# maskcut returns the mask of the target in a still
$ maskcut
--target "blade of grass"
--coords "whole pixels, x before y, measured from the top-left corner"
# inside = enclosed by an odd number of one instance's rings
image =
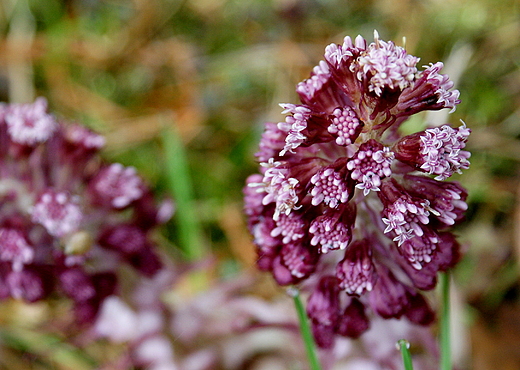
[[[450,328],[450,275],[448,271],[440,275],[441,303],[440,332],[440,370],[452,370],[451,357]]]
[[[194,204],[193,188],[185,149],[183,144],[173,125],[169,125],[163,132],[162,137],[166,162],[166,174],[169,188],[174,198],[176,205],[176,213],[174,218],[176,222],[179,241],[180,246],[189,261],[195,261],[204,257],[206,253],[203,242],[201,237],[202,233],[201,228]]]
[[[402,339],[397,342],[397,348],[401,351],[404,367],[405,370],[413,370],[413,366],[410,352],[409,350],[410,344],[407,340]]]
[[[296,287],[292,287],[287,289],[287,293],[293,298],[299,321],[300,330],[302,338],[304,342],[310,367],[311,370],[321,370],[321,366],[318,359],[316,347],[309,323],[305,310],[304,306],[300,298],[299,291]]]
[[[60,368],[67,368],[79,370],[84,370],[97,368],[99,364],[84,351],[64,341],[60,338],[51,334],[34,332],[34,331],[21,328],[0,328],[0,339],[4,345],[10,347],[23,353],[28,353],[40,357],[42,361],[49,362]]]

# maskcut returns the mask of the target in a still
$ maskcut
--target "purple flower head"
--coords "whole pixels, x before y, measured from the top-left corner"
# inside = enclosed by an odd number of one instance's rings
[[[420,59],[407,54],[404,48],[397,46],[392,42],[386,42],[379,40],[378,34],[375,32],[375,42],[369,45],[358,58],[356,67],[357,77],[360,81],[364,80],[368,82],[368,90],[380,97],[384,89],[395,90],[403,90],[411,85],[415,78],[417,73],[416,65]]]
[[[408,298],[409,306],[405,313],[406,317],[413,323],[421,325],[428,325],[435,320],[435,312],[431,308],[426,300],[423,295],[419,294],[409,294]]]
[[[320,280],[316,288],[312,293],[308,300],[307,309],[310,318],[314,321],[322,325],[335,326],[339,317],[339,287],[335,276],[323,276]]]
[[[323,202],[325,204],[332,208],[337,208],[339,204],[346,203],[350,198],[353,193],[353,189],[348,183],[343,180],[344,177],[342,173],[337,171],[332,167],[325,167],[313,176],[310,181],[313,187],[310,193],[312,196],[312,204],[316,206]]]
[[[65,139],[70,143],[72,149],[87,151],[96,151],[104,147],[106,141],[104,137],[95,133],[91,131],[85,127],[78,124],[71,124],[65,127],[64,132]]]
[[[465,147],[470,131],[463,123],[459,128],[455,129],[448,125],[444,125],[440,127],[433,128],[404,137],[396,144],[394,149],[397,157],[400,161],[411,165],[422,171],[432,175],[436,175],[435,180],[443,180],[450,177],[456,172],[461,174],[461,170],[469,168],[469,163],[468,159],[470,155],[469,151],[461,150]]]
[[[378,279],[377,284],[375,284],[373,293],[369,297],[369,302],[371,307],[377,314],[386,319],[393,318],[400,318],[409,306],[407,291],[407,287],[402,282],[398,280],[390,270],[385,267],[381,267],[378,271]]]
[[[352,299],[350,303],[346,307],[344,311],[340,316],[338,321],[337,333],[343,336],[353,338],[357,338],[367,330],[369,329],[370,323],[369,319],[366,314],[364,305],[357,299]]]
[[[312,238],[309,243],[313,246],[320,246],[320,253],[326,253],[330,250],[345,249],[352,239],[352,227],[354,223],[355,211],[351,205],[347,205],[336,211],[329,211],[315,218],[312,222],[308,230]]]
[[[23,265],[32,262],[34,255],[34,250],[28,243],[23,233],[19,230],[8,228],[0,228],[0,260],[6,262],[12,262],[12,271],[20,271],[23,269]]]
[[[362,189],[365,196],[371,191],[380,191],[381,180],[392,175],[391,165],[394,159],[394,154],[389,149],[373,139],[371,139],[361,145],[356,153],[351,158],[347,164],[347,168],[350,172],[350,177],[357,182],[356,188]]]
[[[47,101],[43,98],[39,98],[32,104],[14,104],[6,106],[4,112],[4,119],[10,137],[12,141],[19,144],[31,146],[46,141],[53,133],[57,127],[57,123],[54,117],[47,113]]]
[[[260,173],[249,177],[245,191],[245,207],[249,227],[257,247],[259,268],[271,272],[279,284],[284,285],[307,281],[312,290],[308,311],[318,343],[330,347],[335,334],[356,337],[368,328],[368,319],[375,314],[387,318],[407,317],[413,323],[426,324],[434,319],[419,290],[434,289],[437,273],[453,266],[460,257],[459,246],[449,229],[463,219],[468,194],[458,183],[443,181],[469,167],[470,153],[465,150],[470,131],[464,123],[458,127],[447,124],[404,136],[399,127],[411,115],[427,110],[454,109],[459,102],[459,94],[449,77],[440,73],[443,67],[441,62],[422,67],[418,66],[419,59],[393,43],[380,40],[376,31],[372,44],[359,36],[354,40],[347,36],[343,43],[328,45],[323,59],[312,71],[310,78],[298,84],[296,90],[302,104],[280,104],[286,117],[282,123],[267,123],[259,145]],[[337,301],[326,298],[337,296],[336,290],[341,298]]]
[[[347,146],[355,142],[363,127],[363,123],[358,118],[354,110],[348,106],[337,108],[332,112],[332,117],[330,125],[327,127],[327,131],[335,137],[335,141],[337,145]]]
[[[84,302],[95,297],[96,293],[95,288],[92,281],[92,277],[90,276],[82,269],[78,267],[73,267],[62,272],[59,277],[61,289],[63,290],[65,294],[73,299],[77,302]]]
[[[64,143],[59,149],[64,152],[62,155],[64,160],[75,162],[77,166],[87,161],[101,149],[105,146],[106,141],[104,137],[93,132],[87,128],[76,123],[64,125],[62,126],[63,132],[62,132]]]
[[[0,203],[2,210],[0,217],[0,280],[3,286],[0,294],[2,298],[12,297],[32,302],[43,298],[54,290],[73,300],[78,322],[92,322],[103,300],[117,290],[117,278],[121,264],[126,263],[145,276],[153,276],[162,266],[149,237],[149,230],[167,220],[174,209],[170,201],[157,206],[145,183],[132,167],[126,167],[121,164],[105,164],[99,156],[99,150],[104,146],[104,138],[79,125],[59,121],[46,112],[47,104],[44,98],[39,98],[32,104],[1,105],[0,140],[2,144],[0,151]]]
[[[50,276],[41,269],[36,268],[34,265],[30,267],[27,267],[20,271],[12,270],[14,271],[9,272],[5,280],[11,297],[24,300],[28,302],[35,302],[47,296],[50,292],[52,285],[49,280]]]
[[[118,224],[103,231],[99,238],[99,244],[106,248],[119,251],[124,254],[132,254],[144,249],[147,243],[147,237],[143,229],[131,224]]]
[[[372,253],[366,240],[362,240],[351,243],[351,244],[346,251],[344,258],[336,265],[336,275],[339,280],[339,284],[340,288],[346,291],[350,295],[355,295],[359,296],[366,291],[370,292],[373,288],[375,281],[375,268],[372,259],[371,253]]]
[[[118,209],[125,208],[143,195],[142,185],[142,181],[136,172],[135,168],[131,167],[125,167],[118,163],[114,163],[99,171],[99,172],[90,184],[92,193],[96,200],[109,206]]]
[[[35,203],[31,211],[32,221],[39,224],[43,225],[49,234],[57,237],[61,237],[65,235],[70,234],[77,230],[80,225],[82,217],[82,212],[79,203],[79,197],[72,197],[68,194],[64,192],[57,192],[49,188],[41,195]]]
[[[310,296],[307,305],[307,313],[311,321],[313,333],[319,345],[324,348],[332,347],[334,340],[334,336],[339,317],[340,302],[339,295],[339,288],[335,276],[323,276]]]

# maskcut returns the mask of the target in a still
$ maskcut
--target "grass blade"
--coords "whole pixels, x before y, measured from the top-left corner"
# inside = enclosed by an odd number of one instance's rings
[[[177,227],[178,238],[180,246],[188,261],[195,261],[204,257],[206,253],[202,238],[202,232],[198,217],[197,217],[192,184],[185,148],[173,125],[163,131],[162,139],[166,162],[166,175],[168,183],[168,187],[172,194],[176,205],[176,212],[174,217]]]

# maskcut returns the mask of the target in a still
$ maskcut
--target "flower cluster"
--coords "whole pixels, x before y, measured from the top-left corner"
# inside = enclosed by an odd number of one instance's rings
[[[298,324],[291,301],[282,296],[268,299],[257,296],[260,280],[246,271],[221,281],[213,281],[210,289],[201,289],[190,284],[190,278],[202,271],[188,265],[176,265],[171,261],[152,278],[140,277],[132,290],[131,296],[111,296],[105,299],[93,328],[92,340],[104,338],[103,345],[125,345],[125,351],[103,363],[103,369],[121,370],[144,368],[151,370],[172,369],[184,370],[241,369],[270,370],[274,369],[305,368],[307,358],[299,339]],[[371,323],[371,327],[356,344],[345,338],[338,340],[334,351],[321,358],[322,369],[378,370],[402,369],[402,356],[395,346],[399,339],[406,338],[412,342],[414,370],[429,370],[438,368],[438,349],[437,344],[429,328],[415,325],[403,320],[386,320],[375,317]]]
[[[117,274],[122,261],[146,276],[152,276],[162,267],[149,236],[151,228],[169,219],[173,211],[173,204],[168,201],[156,206],[150,190],[132,167],[125,167],[119,163],[107,164],[100,159],[98,152],[104,145],[104,138],[79,125],[62,122],[47,112],[47,101],[41,97],[32,104],[0,104],[0,279],[0,298],[11,297],[33,302],[44,298],[53,292],[67,296],[74,302],[75,316],[80,323],[92,323],[104,298],[117,292]]]
[[[283,112],[287,116],[284,122],[266,124],[257,157],[261,165],[261,173],[249,176],[245,190],[245,207],[249,227],[257,247],[259,269],[270,271],[280,285],[296,284],[314,276],[307,309],[318,345],[330,348],[336,335],[359,337],[369,326],[369,316],[374,313],[384,318],[398,318],[405,316],[414,323],[427,324],[434,320],[433,312],[419,290],[431,290],[436,284],[436,274],[453,266],[459,259],[459,245],[449,228],[463,218],[467,193],[458,183],[441,181],[469,167],[470,152],[464,150],[470,131],[463,122],[458,128],[446,125],[403,136],[398,127],[412,115],[427,110],[454,109],[459,102],[459,93],[447,76],[439,73],[443,66],[441,62],[417,69],[418,59],[393,43],[380,40],[375,32],[375,41],[369,44],[359,35],[354,41],[348,36],[341,45],[333,44],[326,48],[324,57],[309,78],[298,84],[296,89],[302,104],[282,104]]]
[[[126,349],[116,361],[104,364],[106,368],[118,370],[140,368],[152,370],[169,369],[187,370],[238,369],[252,368],[273,369],[269,366],[259,366],[264,358],[283,358],[287,369],[289,361],[295,363],[306,357],[293,343],[297,342],[296,322],[291,307],[285,301],[269,302],[251,293],[251,287],[257,284],[250,274],[240,274],[222,281],[212,283],[211,289],[201,290],[190,285],[189,280],[194,272],[199,275],[201,270],[193,270],[194,266],[184,264],[175,266],[171,260],[169,264],[151,279],[144,277],[139,280],[130,297],[108,297],[103,304],[93,329],[96,338],[104,338],[113,343],[124,343]]]

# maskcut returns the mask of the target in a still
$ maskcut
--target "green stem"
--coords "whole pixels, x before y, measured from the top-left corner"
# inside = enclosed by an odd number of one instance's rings
[[[450,328],[450,275],[448,271],[440,275],[441,297],[441,304],[440,331],[440,370],[452,370],[451,357]]]
[[[296,287],[292,287],[287,289],[287,293],[293,298],[299,321],[300,329],[303,341],[304,341],[305,347],[311,370],[321,370],[321,366],[318,359],[316,347],[309,323],[303,304],[300,298],[299,291]]]
[[[410,352],[409,350],[410,344],[407,340],[402,339],[397,342],[397,346],[398,348],[401,352],[405,370],[413,370],[413,366]]]

